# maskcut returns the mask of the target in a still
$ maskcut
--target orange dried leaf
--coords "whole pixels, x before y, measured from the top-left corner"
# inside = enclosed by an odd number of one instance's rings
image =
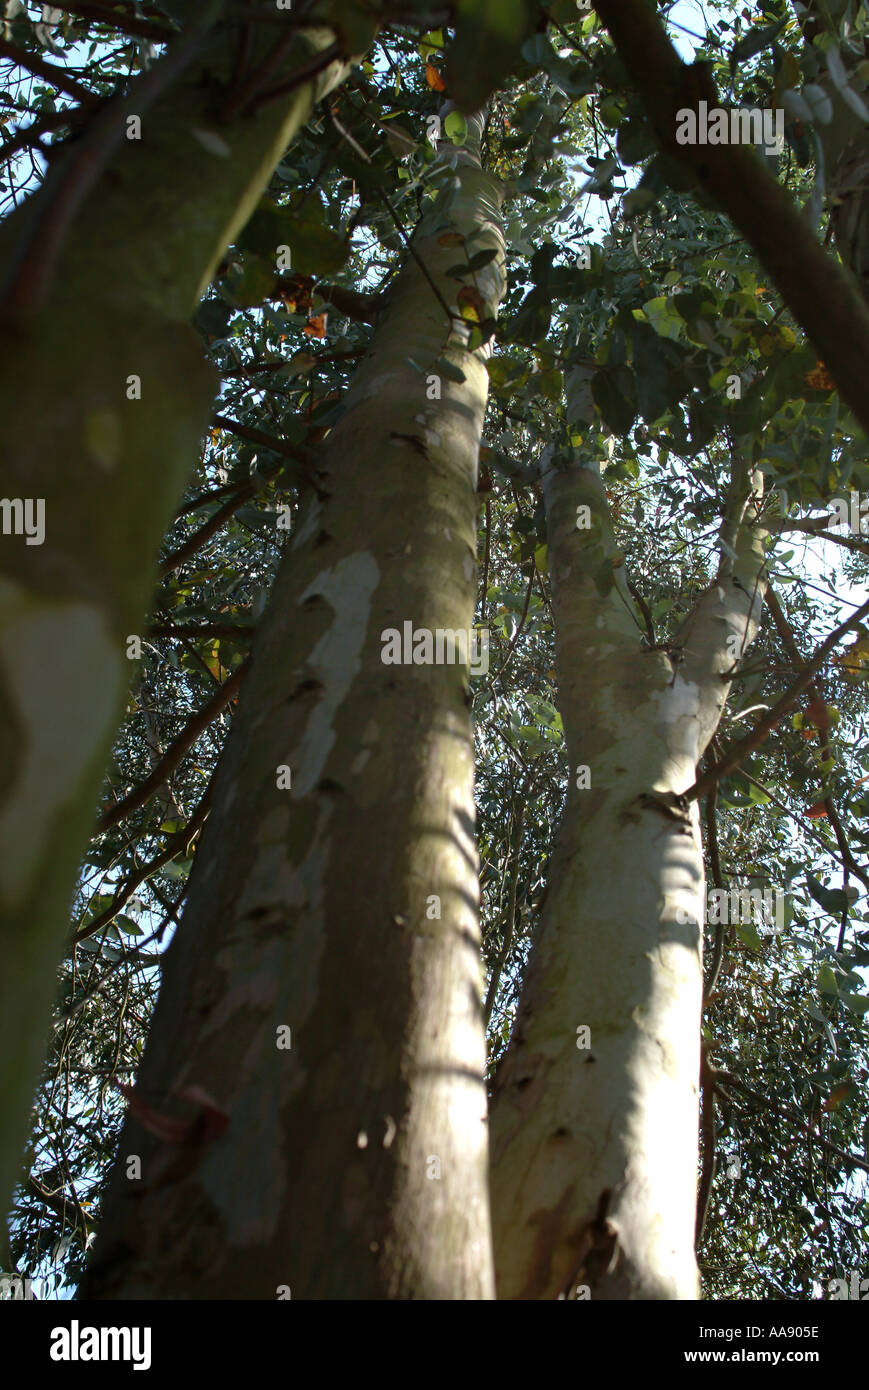
[[[829,721],[826,703],[820,699],[814,699],[807,704],[805,711],[806,716],[819,728],[823,728],[827,726]]]
[[[313,337],[323,339],[326,335],[326,321],[327,315],[324,313],[310,318],[304,326],[304,333]]]
[[[426,80],[429,87],[434,91],[443,92],[446,90],[446,84],[438,68],[432,62],[427,62],[425,70]]]
[[[835,390],[836,386],[823,361],[819,360],[814,368],[807,373],[804,379],[805,383],[813,389],[826,390]]]
[[[472,286],[465,286],[459,292],[457,298],[458,307],[462,316],[466,321],[478,324],[482,323],[485,310],[485,302],[477,289]]]
[[[826,818],[828,813],[824,802],[817,802],[806,809],[805,814],[806,818],[817,819]]]
[[[824,1105],[824,1109],[829,1112],[834,1112],[846,1101],[852,1097],[856,1092],[857,1088],[854,1082],[849,1079],[841,1083],[834,1088],[828,1097]]]
[[[440,234],[437,239],[440,246],[447,247],[455,247],[463,244],[465,239],[462,233],[451,231]]]

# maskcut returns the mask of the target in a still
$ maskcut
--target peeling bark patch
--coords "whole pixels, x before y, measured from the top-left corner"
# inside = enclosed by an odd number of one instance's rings
[[[319,701],[309,717],[295,761],[296,769],[291,795],[294,799],[306,795],[321,779],[329,754],[335,742],[334,718],[361,667],[361,656],[367,632],[372,597],[380,578],[379,568],[370,552],[359,552],[341,559],[334,567],[319,574],[298,600],[301,605],[316,597],[322,597],[331,605],[335,615],[332,625],[316,644],[308,659],[308,664],[322,688]]]
[[[45,838],[60,808],[72,801],[83,773],[100,753],[121,697],[124,662],[101,611],[90,604],[35,598],[7,578],[0,581],[0,668],[6,697],[15,709],[22,751],[16,777],[0,814],[0,896],[7,907],[14,907],[26,898],[30,878],[46,848]],[[59,688],[65,693],[61,702],[56,698]]]
[[[294,863],[286,841],[293,812],[286,804],[269,815],[261,828],[259,852],[238,904],[235,930],[215,960],[227,983],[202,1034],[205,1040],[221,1030],[235,1034],[237,1014],[250,1008],[262,1014],[239,1063],[232,1096],[226,1100],[234,1125],[247,1134],[260,1159],[260,1182],[249,1183],[247,1146],[216,1147],[201,1164],[200,1185],[222,1214],[226,1245],[245,1247],[273,1240],[281,1215],[286,1163],[282,1142],[281,1109],[304,1086],[306,1075],[298,1052],[277,1053],[274,1045],[275,1027],[290,1018],[300,1033],[318,997],[320,962],[325,945],[323,902],[330,847],[331,806],[322,802],[316,829],[301,863]],[[254,928],[250,915],[265,904],[280,904],[282,925],[276,935],[273,915]]]
[[[544,1294],[552,1278],[552,1265],[557,1252],[563,1248],[565,1222],[572,1205],[574,1187],[570,1185],[563,1193],[557,1204],[551,1210],[539,1209],[531,1215],[529,1225],[537,1227],[532,1254],[528,1264],[528,1278],[519,1296],[521,1300],[537,1300]]]

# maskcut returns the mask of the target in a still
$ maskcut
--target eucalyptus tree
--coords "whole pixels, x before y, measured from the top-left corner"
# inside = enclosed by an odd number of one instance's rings
[[[864,951],[853,884],[862,880],[863,647],[837,663],[841,605],[813,597],[825,565],[795,561],[792,536],[830,532],[829,500],[867,486],[857,382],[864,321],[858,289],[793,206],[804,199],[828,226],[819,158],[825,124],[817,53],[839,52],[856,93],[861,15],[849,7],[811,36],[777,3],[752,25],[723,10],[703,44],[704,71],[676,65],[651,4],[634,33],[606,2],[595,12],[558,2],[540,28],[526,6],[459,6],[457,32],[390,27],[262,180],[269,194],[225,239],[194,321],[223,383],[219,410],[164,551],[157,601],[141,627],[143,659],[80,887],[73,943],[16,1240],[25,1259],[35,1248],[32,1212],[87,1243],[94,1214],[77,1189],[89,1158],[103,1172],[120,1120],[109,1082],[138,1072],[86,1291],[99,1296],[490,1297],[492,1280],[485,1159],[483,1018],[490,1024],[495,1272],[500,1297],[694,1297],[696,1244],[710,1295],[790,1296],[854,1260],[866,1222],[854,1176],[865,1169]],[[717,150],[710,164],[673,142],[671,104],[639,69],[637,34],[649,34],[649,70],[730,104],[783,96],[788,147],[777,166],[744,149]],[[405,627],[454,633],[472,628],[475,532],[481,568],[476,622],[492,635],[489,672],[380,660]],[[716,891],[771,884],[786,903],[785,927],[768,935],[761,920],[708,921],[704,871]],[[485,989],[480,991],[469,705],[476,739]],[[160,1001],[150,1025],[159,940],[174,925]],[[839,536],[853,582],[866,574],[860,535]]]

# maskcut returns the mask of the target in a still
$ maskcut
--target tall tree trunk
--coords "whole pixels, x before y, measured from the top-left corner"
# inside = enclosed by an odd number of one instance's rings
[[[92,826],[102,777],[129,676],[125,639],[142,631],[160,543],[209,419],[217,380],[188,321],[224,250],[247,219],[287,145],[307,119],[315,100],[342,78],[347,66],[336,60],[271,104],[222,124],[217,114],[233,74],[239,33],[233,25],[201,26],[97,117],[98,126],[72,143],[40,191],[0,228],[0,261],[10,268],[0,326],[0,417],[3,423],[0,496],[44,503],[44,537],[0,536],[0,949],[3,962],[0,1016],[0,1209],[5,1210],[18,1170],[76,872]],[[277,82],[327,51],[335,36],[326,28],[300,33],[271,80]],[[65,229],[64,214],[90,177],[90,159],[109,149],[120,130],[119,147]],[[274,30],[257,24],[251,64],[276,42]],[[126,138],[127,113],[141,114],[141,138]],[[63,228],[62,246],[55,260],[54,236]]]
[[[694,782],[696,765],[719,720],[736,656],[754,637],[762,602],[762,536],[746,515],[749,484],[737,468],[718,576],[669,650],[640,645],[640,624],[615,547],[602,481],[595,469],[549,463],[544,473],[557,652],[559,700],[572,770],[566,806],[555,850],[540,929],[510,1045],[496,1078],[491,1121],[493,1223],[498,1297],[528,1299],[568,1297],[582,1284],[598,1299],[696,1298],[694,1234],[704,869],[696,807],[676,799]]]
[[[152,1106],[174,1110],[184,1089],[201,1087],[229,1118],[221,1137],[190,1151],[186,1172],[173,1173],[172,1153],[129,1116],[85,1294],[98,1297],[274,1298],[288,1288],[293,1298],[489,1298],[492,1292],[472,751],[467,668],[459,664],[386,664],[383,637],[388,629],[469,630],[475,604],[476,470],[487,387],[486,350],[467,351],[468,327],[457,314],[458,281],[445,272],[463,258],[460,236],[497,256],[474,280],[493,312],[504,287],[499,187],[479,166],[480,121],[472,118],[468,149],[457,156],[458,197],[442,227],[414,243],[318,464],[320,489],[282,564],[217,781],[214,806],[193,871],[188,906],[171,949],[138,1089]],[[128,1157],[144,1157],[144,1183],[127,1180]],[[291,789],[278,790],[276,770],[291,768]]]

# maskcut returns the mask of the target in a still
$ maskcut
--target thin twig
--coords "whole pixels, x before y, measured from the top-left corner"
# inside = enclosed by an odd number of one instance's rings
[[[98,823],[98,831],[102,833],[118,824],[134,811],[144,805],[168,779],[204,731],[217,717],[238,692],[250,663],[248,657],[219,688],[205,705],[194,713],[142,783],[103,814]]]
[[[707,794],[720,779],[735,768],[765,740],[771,730],[788,711],[811,683],[814,675],[849,630],[869,614],[869,600],[833,631],[821,645],[786,692],[743,739],[738,741],[702,774],[693,785],[682,794],[691,802]]]

